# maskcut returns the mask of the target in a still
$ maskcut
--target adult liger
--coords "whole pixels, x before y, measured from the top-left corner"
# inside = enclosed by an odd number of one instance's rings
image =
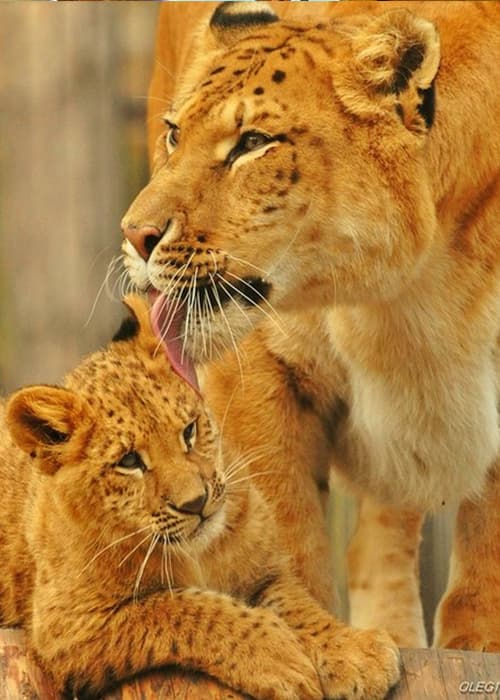
[[[351,607],[355,624],[386,627],[401,644],[424,644],[415,561],[423,512],[460,502],[449,585],[437,616],[437,640],[441,645],[493,650],[500,645],[500,477],[498,467],[499,322],[500,118],[500,6],[496,3],[352,3],[313,6],[277,5],[281,20],[270,6],[238,3],[188,11],[201,17],[200,31],[182,40],[173,9],[164,8],[159,30],[159,67],[152,82],[151,113],[164,111],[165,130],[156,141],[153,177],[124,217],[125,256],[132,280],[155,297],[153,312],[176,370],[194,383],[193,359],[204,368],[204,391],[220,416],[232,395],[225,431],[236,444],[249,448],[258,438],[270,449],[267,458],[253,467],[261,488],[273,498],[283,541],[308,589],[325,605],[332,603],[322,508],[330,464],[365,498],[350,554]],[[171,102],[171,73],[178,82]],[[167,65],[171,49],[176,48],[176,62]]]

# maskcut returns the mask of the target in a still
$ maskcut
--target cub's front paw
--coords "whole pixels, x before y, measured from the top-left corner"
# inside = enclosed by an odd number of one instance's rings
[[[268,617],[260,623],[257,631],[259,636],[255,643],[240,660],[236,649],[231,667],[232,675],[228,683],[259,700],[324,700],[318,673],[311,660],[293,633],[279,618],[262,611],[262,616]]]
[[[332,700],[382,700],[400,678],[400,658],[399,651],[389,635],[383,631],[361,630],[347,627],[335,630],[325,630],[320,634],[310,639],[306,644],[310,651],[320,678],[325,698]]]

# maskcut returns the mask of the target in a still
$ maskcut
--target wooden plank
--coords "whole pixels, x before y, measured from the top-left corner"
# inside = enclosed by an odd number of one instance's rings
[[[244,696],[231,689],[225,687],[203,674],[183,672],[176,670],[167,670],[160,673],[151,673],[127,683],[106,696],[106,700],[191,700],[245,700]],[[57,695],[46,678],[33,661],[25,654],[24,633],[20,630],[0,628],[0,700],[59,700]]]
[[[472,694],[476,700],[486,700],[500,695],[500,654],[486,654],[453,650],[417,649],[402,649],[403,671],[401,682],[390,695],[390,700],[452,700]],[[167,670],[162,672],[146,674],[120,687],[107,695],[105,700],[201,700],[245,700],[245,696],[220,684],[203,674],[183,672],[178,670]],[[2,700],[56,700],[57,696],[37,666],[25,655],[24,636],[22,630],[0,629],[0,684]]]

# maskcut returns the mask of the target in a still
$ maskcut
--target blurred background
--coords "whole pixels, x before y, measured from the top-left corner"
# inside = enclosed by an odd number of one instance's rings
[[[145,139],[146,96],[152,61],[157,3],[40,3],[0,3],[0,389],[3,394],[21,385],[41,381],[54,384],[76,363],[81,355],[106,342],[115,330],[123,310],[102,287],[110,261],[120,252],[120,218],[147,178]],[[118,298],[118,268],[109,281],[110,290]]]
[[[121,317],[119,266],[104,286],[108,265],[120,253],[120,221],[130,202],[147,180],[145,112],[149,76],[152,68],[157,2],[0,3],[0,390],[2,395],[26,383],[55,383],[87,353],[106,343],[115,331]],[[446,583],[451,514],[429,521],[422,553],[422,590],[430,630],[431,613]],[[338,584],[344,615],[347,609],[345,573],[343,563],[344,549],[355,522],[355,503],[338,492],[332,497],[331,532]]]

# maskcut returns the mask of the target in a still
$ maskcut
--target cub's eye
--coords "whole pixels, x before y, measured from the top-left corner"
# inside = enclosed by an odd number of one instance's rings
[[[146,467],[142,459],[138,453],[134,451],[125,454],[120,460],[117,464],[117,468],[122,472],[126,471],[130,471],[140,469],[141,471],[145,471]]]
[[[184,451],[189,452],[194,446],[196,439],[197,429],[197,425],[196,420],[190,423],[183,429],[181,443]]]
[[[237,144],[229,153],[226,158],[226,164],[230,165],[239,157],[244,154],[258,149],[275,140],[275,138],[267,134],[256,131],[249,131],[242,134]]]
[[[170,127],[166,138],[167,142],[167,146],[170,150],[174,150],[177,146],[179,141],[180,135],[180,130],[178,126],[170,122],[168,125]]]

